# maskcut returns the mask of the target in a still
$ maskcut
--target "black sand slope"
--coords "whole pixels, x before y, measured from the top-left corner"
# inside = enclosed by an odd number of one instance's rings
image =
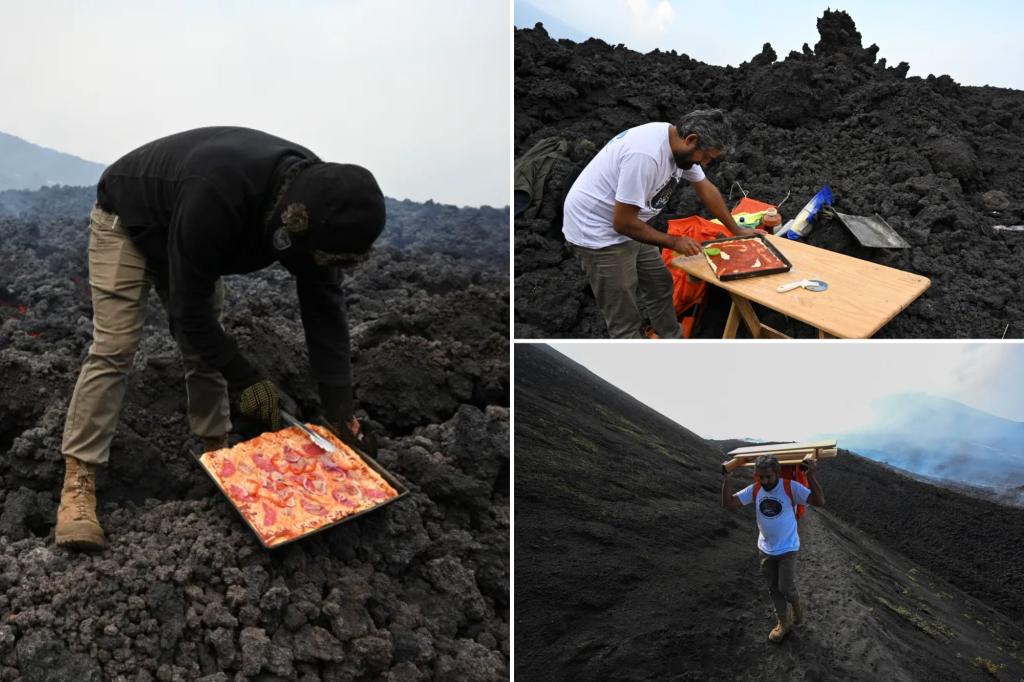
[[[1019,679],[1024,676],[1024,631],[990,601],[975,598],[950,583],[937,571],[898,552],[899,542],[921,531],[921,523],[890,527],[885,544],[846,521],[836,479],[822,477],[830,507],[811,510],[803,521],[799,586],[809,611],[807,622],[777,647],[767,641],[772,611],[756,568],[756,529],[750,509],[729,512],[718,507],[720,450],[544,346],[516,346],[516,674],[528,680],[822,680]],[[907,487],[902,499],[909,507],[918,502]]]
[[[571,142],[566,158],[554,164],[538,211],[515,220],[515,330],[518,338],[606,337],[606,328],[577,262],[564,247],[558,208],[569,174],[622,129],[652,121],[675,121],[685,112],[702,107],[727,110],[738,133],[737,150],[709,170],[709,176],[734,203],[741,196],[735,180],[755,198],[776,203],[792,192],[781,212],[790,219],[823,184],[832,186],[840,212],[864,215],[881,214],[912,246],[906,250],[865,249],[836,221],[821,223],[807,239],[811,244],[927,276],[933,283],[925,295],[878,332],[881,338],[1021,338],[1024,333],[1024,232],[994,229],[1024,223],[1024,207],[1018,192],[1024,181],[1024,93],[1016,90],[960,85],[947,75],[907,78],[908,64],[887,64],[844,11],[826,11],[818,20],[819,42],[781,56],[768,44],[738,67],[718,67],[667,49],[643,54],[593,38],[582,43],[551,39],[542,26],[514,31],[514,151],[517,158],[543,138],[560,135]],[[703,208],[691,190],[678,191],[653,225],[663,230],[666,219],[694,214]],[[813,336],[811,328],[765,309],[762,320],[789,335]],[[724,314],[706,315],[700,336],[721,337]],[[895,60],[901,59],[898,43],[881,46]]]

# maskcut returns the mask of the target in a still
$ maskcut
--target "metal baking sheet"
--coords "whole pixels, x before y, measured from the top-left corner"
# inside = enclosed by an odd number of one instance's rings
[[[361,458],[366,465],[380,475],[398,494],[394,497],[383,501],[378,504],[285,541],[272,545],[266,544],[261,535],[222,487],[219,480],[200,458],[200,465],[249,528],[260,543],[265,549],[274,550],[360,517],[366,514],[377,510],[406,496],[409,492],[408,488],[393,475],[371,457],[356,447],[344,444]],[[338,441],[332,434],[331,441]]]
[[[851,233],[861,245],[871,248],[910,248],[910,246],[882,217],[877,214],[873,217],[859,216],[844,214],[831,209],[831,214],[839,220]]]
[[[788,272],[792,269],[792,265],[780,251],[762,235],[753,235],[751,236],[737,236],[710,240],[701,243],[703,254],[716,278],[722,281],[728,281]],[[740,273],[729,275],[719,276],[715,270],[708,255],[703,249],[718,243],[743,240],[746,239],[757,239],[782,262],[784,266],[747,273]]]

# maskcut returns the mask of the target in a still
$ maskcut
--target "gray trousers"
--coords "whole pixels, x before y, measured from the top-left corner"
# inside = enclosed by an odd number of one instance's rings
[[[799,602],[796,586],[797,552],[795,551],[776,556],[768,555],[759,551],[761,572],[768,582],[770,594],[775,611],[780,620],[787,615],[787,603],[792,604]]]
[[[657,247],[632,240],[597,250],[569,244],[581,261],[582,267],[605,319],[611,338],[642,338],[643,309],[659,338],[681,338],[681,327],[676,317],[672,299],[673,281]]]
[[[90,215],[90,233],[88,250],[89,278],[93,308],[93,340],[83,364],[71,400],[63,432],[62,453],[86,462],[106,464],[122,405],[127,379],[143,330],[149,290],[154,286],[167,308],[167,289],[146,266],[145,258],[122,228],[117,217],[95,206]],[[202,437],[221,436],[231,429],[227,382],[219,372],[202,362],[198,353],[179,337],[178,344],[183,355],[190,427],[195,434]],[[223,302],[223,288],[218,280],[211,303],[219,318]]]

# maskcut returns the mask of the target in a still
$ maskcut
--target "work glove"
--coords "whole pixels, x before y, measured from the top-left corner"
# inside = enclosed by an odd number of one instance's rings
[[[240,410],[243,415],[256,419],[268,425],[274,431],[281,429],[283,425],[281,414],[282,409],[293,415],[298,411],[295,402],[285,394],[269,379],[263,379],[244,389],[240,396]]]
[[[376,458],[378,451],[377,439],[370,430],[368,426],[354,417],[344,422],[332,422],[325,417],[323,421],[332,432],[344,443],[363,452],[371,457]]]
[[[353,416],[354,409],[351,388],[346,386],[332,386],[320,383],[318,387],[323,412],[322,421],[340,440],[351,447],[361,450],[372,457],[376,457],[378,449],[376,439],[370,431]]]

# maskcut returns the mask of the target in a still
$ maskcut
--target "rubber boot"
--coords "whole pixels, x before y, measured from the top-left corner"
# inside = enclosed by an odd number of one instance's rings
[[[92,551],[100,550],[106,547],[106,540],[96,515],[96,504],[95,481],[96,465],[82,461],[70,456],[65,456],[66,471],[57,516],[55,539],[57,545],[73,549]]]
[[[781,642],[790,629],[792,624],[789,618],[788,611],[786,615],[778,620],[777,624],[769,634],[769,640],[775,643]]]
[[[792,609],[792,625],[800,625],[803,621],[804,615],[804,611],[799,600],[791,603]]]

